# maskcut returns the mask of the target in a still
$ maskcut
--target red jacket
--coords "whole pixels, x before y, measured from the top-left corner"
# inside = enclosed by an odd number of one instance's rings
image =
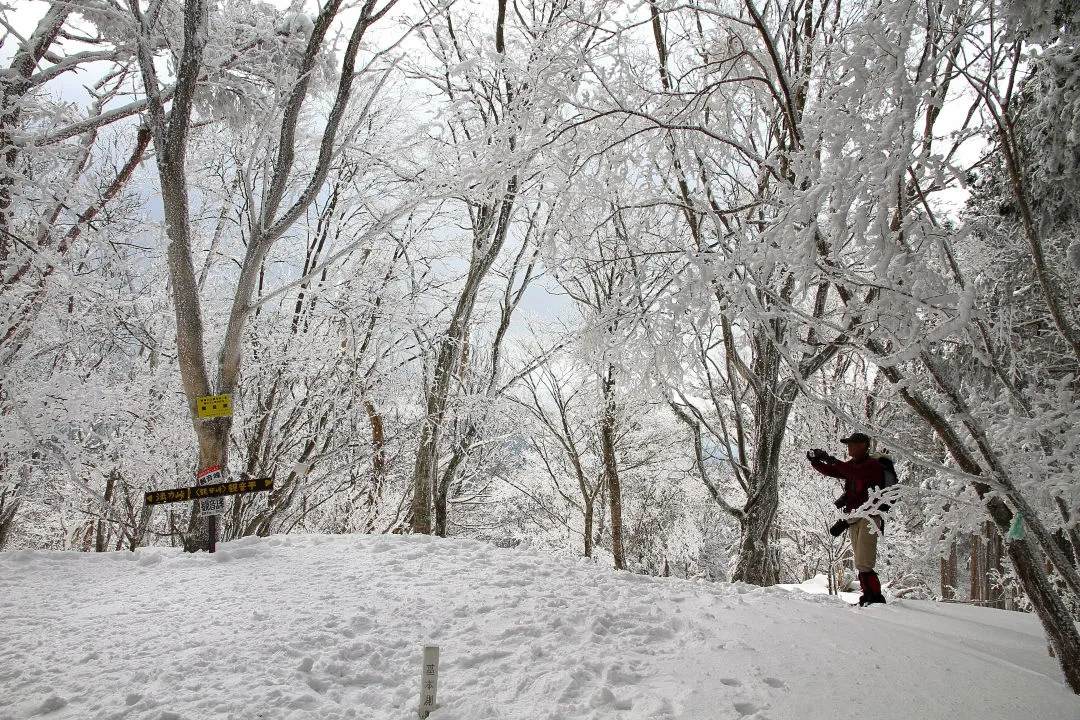
[[[869,489],[879,487],[884,477],[882,468],[878,460],[872,457],[867,457],[860,461],[842,461],[831,464],[812,463],[812,467],[822,474],[828,476],[843,479],[845,483],[845,511],[850,512],[866,503],[869,499]]]

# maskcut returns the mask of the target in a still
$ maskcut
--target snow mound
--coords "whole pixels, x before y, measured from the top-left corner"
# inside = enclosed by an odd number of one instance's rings
[[[187,555],[167,548],[103,554],[28,551],[0,554],[0,718],[172,720],[334,719],[411,720],[417,717],[421,648],[427,643],[441,646],[440,703],[431,720],[618,718],[625,720],[826,719],[857,716],[879,720],[1009,718],[1078,720],[1080,705],[1064,686],[1035,618],[1016,613],[909,601],[859,610],[834,597],[784,589],[648,578],[487,544],[413,536],[284,536],[224,543],[215,555]]]

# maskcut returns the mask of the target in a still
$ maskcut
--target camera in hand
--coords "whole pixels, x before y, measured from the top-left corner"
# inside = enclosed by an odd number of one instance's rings
[[[850,524],[846,519],[840,519],[830,527],[829,532],[833,537],[837,537],[844,533],[848,528]]]
[[[816,448],[808,451],[806,454],[807,459],[812,463],[831,464],[838,462],[837,458],[833,457],[826,451],[820,448]]]

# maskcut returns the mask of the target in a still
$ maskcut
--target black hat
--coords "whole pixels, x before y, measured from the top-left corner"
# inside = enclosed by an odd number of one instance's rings
[[[841,444],[858,443],[863,443],[870,444],[870,437],[861,432],[854,432],[849,437],[840,439]]]

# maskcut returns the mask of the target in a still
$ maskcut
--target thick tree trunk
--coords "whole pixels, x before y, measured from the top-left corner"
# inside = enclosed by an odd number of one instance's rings
[[[1074,622],[1067,608],[1050,581],[1043,567],[1037,548],[1027,538],[1020,540],[1013,540],[1007,544],[1007,551],[1023,587],[1041,621],[1064,674],[1066,682],[1074,693],[1080,694],[1080,639]]]
[[[177,87],[171,110],[166,114],[152,54],[149,23],[154,19],[144,17],[134,2],[130,6],[140,25],[138,57],[148,98],[168,244],[167,257],[176,323],[177,357],[191,421],[199,446],[198,470],[221,464],[226,458],[227,423],[222,436],[220,421],[200,422],[196,408],[197,398],[211,394],[203,342],[203,329],[197,281],[191,255],[191,235],[186,166],[186,154],[191,124],[190,114],[202,65],[209,9],[203,0],[186,0],[184,11],[184,46],[177,70]],[[205,524],[201,522],[195,501],[184,542],[185,550],[194,551],[208,546]],[[182,480],[186,485],[194,478]]]
[[[767,586],[779,583],[779,569],[776,552],[770,547],[774,522],[779,504],[779,458],[786,431],[787,421],[798,390],[798,384],[790,379],[778,383],[781,360],[779,351],[771,339],[765,336],[771,329],[762,328],[757,339],[758,352],[754,362],[754,373],[760,385],[755,391],[754,422],[754,457],[747,498],[741,523],[742,534],[732,581]]]
[[[427,416],[421,431],[413,473],[410,528],[413,533],[431,534],[434,526],[432,513],[433,507],[433,497],[437,468],[439,432],[438,426],[442,419],[442,411],[439,407],[445,408],[445,398],[440,402],[435,402],[429,398]]]
[[[153,506],[146,505],[144,504],[139,513],[138,521],[129,538],[129,550],[133,551],[144,544],[145,535],[148,529],[151,517]]]
[[[15,524],[15,518],[21,503],[22,498],[20,494],[16,493],[8,498],[4,498],[4,502],[0,506],[0,550],[4,549],[10,537]]]
[[[15,525],[15,519],[23,498],[23,491],[29,478],[30,471],[28,463],[23,463],[17,466],[18,479],[13,490],[0,492],[0,550],[4,549],[10,538]],[[11,467],[7,455],[0,455],[0,470],[9,471]]]
[[[778,506],[778,487],[774,485],[763,488],[758,501],[748,507],[742,526],[742,531],[735,569],[732,575],[732,581],[762,586],[775,585],[778,581],[778,566],[776,554],[770,543],[773,524]]]

